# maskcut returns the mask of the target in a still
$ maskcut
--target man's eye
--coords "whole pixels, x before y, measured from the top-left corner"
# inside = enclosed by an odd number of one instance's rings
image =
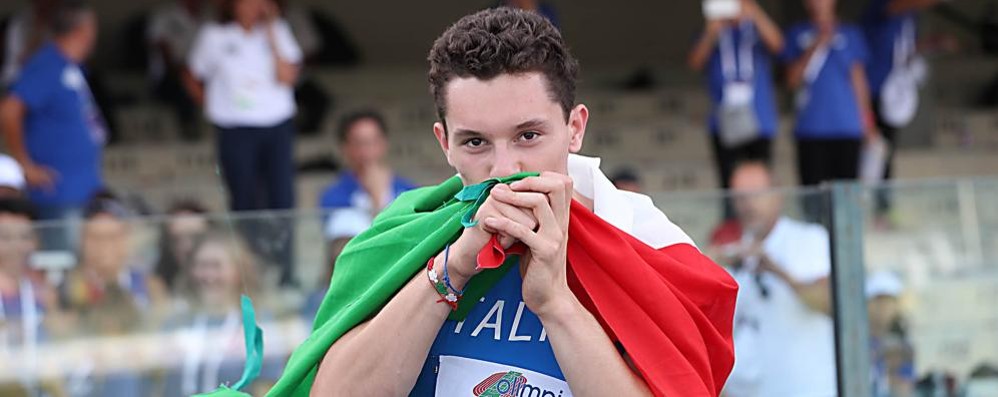
[[[521,136],[522,139],[527,141],[535,139],[540,136],[537,132],[529,131],[524,133]]]
[[[485,141],[483,139],[479,138],[472,138],[466,141],[465,140],[465,145],[472,147],[479,147],[483,145],[484,145]]]

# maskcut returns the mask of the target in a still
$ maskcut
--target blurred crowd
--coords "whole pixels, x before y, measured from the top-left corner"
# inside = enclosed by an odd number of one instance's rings
[[[108,188],[102,176],[101,152],[114,138],[114,124],[102,99],[100,77],[86,67],[98,36],[98,14],[80,0],[34,0],[7,23],[2,73],[5,96],[0,106],[0,119],[7,155],[0,156],[0,375],[0,395],[96,396],[101,395],[191,395],[240,378],[244,356],[239,295],[250,295],[266,309],[259,316],[268,333],[266,358],[255,391],[262,391],[279,375],[284,359],[307,328],[325,294],[324,283],[290,304],[274,286],[297,290],[294,219],[280,216],[220,217],[195,200],[180,201],[156,215]],[[914,119],[925,68],[917,49],[917,13],[943,0],[869,0],[868,11],[858,25],[837,19],[835,0],[804,0],[809,19],[782,30],[754,0],[705,0],[705,25],[689,53],[688,66],[703,73],[713,103],[707,130],[721,187],[733,193],[723,206],[724,219],[703,249],[735,276],[741,287],[735,322],[737,361],[726,396],[835,395],[837,389],[830,282],[831,261],[826,202],[817,195],[804,197],[802,220],[788,218],[777,190],[781,185],[772,171],[773,142],[779,129],[777,87],[793,93],[798,179],[805,186],[858,178],[874,184],[890,178],[897,133]],[[232,212],[293,210],[295,204],[293,142],[299,131],[315,131],[334,101],[315,81],[308,66],[322,59],[348,63],[357,61],[348,41],[329,42],[328,21],[287,0],[173,0],[151,12],[141,25],[150,78],[156,97],[172,108],[186,140],[201,138],[202,114],[214,130],[218,161]],[[376,108],[347,113],[339,123],[336,136],[343,170],[319,196],[326,253],[321,280],[330,280],[338,252],[400,194],[417,186],[388,166],[389,126]],[[896,300],[904,288],[895,275],[872,276],[867,286],[873,341],[874,397],[908,396],[929,386],[915,378],[912,350]],[[76,356],[46,351],[46,345],[83,339],[99,346],[103,337],[120,337],[102,356],[81,356],[65,369],[57,356]],[[639,171],[624,167],[611,178],[620,189],[642,192]],[[496,4],[537,10],[558,26],[557,10],[543,2],[519,0]],[[136,253],[136,239],[154,240],[155,249]],[[887,215],[891,199],[884,193],[876,208]],[[161,338],[150,344],[124,336]],[[31,362],[11,364],[14,357],[32,357]]]

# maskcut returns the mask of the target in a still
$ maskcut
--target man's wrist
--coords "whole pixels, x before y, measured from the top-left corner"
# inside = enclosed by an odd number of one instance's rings
[[[538,317],[545,326],[560,324],[569,324],[573,319],[586,310],[571,290],[566,286],[564,289],[558,288],[554,291],[548,301],[535,309],[531,309]]]

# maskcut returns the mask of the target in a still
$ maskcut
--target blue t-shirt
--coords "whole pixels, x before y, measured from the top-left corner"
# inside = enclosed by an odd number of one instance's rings
[[[30,199],[40,205],[77,206],[86,202],[103,184],[101,176],[101,155],[105,134],[104,126],[80,66],[64,56],[54,44],[50,43],[43,47],[25,63],[21,73],[11,88],[11,92],[25,104],[27,110],[24,122],[24,141],[29,155],[34,163],[51,168],[58,173],[53,190],[29,189]]]
[[[357,194],[368,196],[362,187],[355,174],[351,172],[341,172],[337,181],[326,188],[320,196],[320,207],[324,209],[334,209],[354,206],[357,200]],[[416,185],[409,181],[398,176],[394,176],[392,183],[393,198],[397,198],[397,196],[406,191],[414,189]]]
[[[915,12],[910,12],[894,15],[890,15],[887,10],[890,0],[872,0],[862,19],[862,26],[870,52],[870,57],[866,67],[871,91],[875,99],[879,94],[883,85],[894,65],[894,52],[897,41],[903,35],[903,28],[906,23],[910,24],[913,30],[915,26]],[[910,40],[914,37],[906,39]]]
[[[815,80],[808,89],[810,98],[804,108],[797,110],[797,122],[795,133],[798,138],[811,139],[860,139],[864,133],[863,121],[857,101],[852,81],[852,68],[857,65],[864,65],[868,57],[864,37],[857,27],[850,25],[839,25],[837,29],[825,62]],[[785,50],[782,57],[786,63],[794,62],[804,55],[817,38],[817,30],[811,22],[796,24],[787,31]]]
[[[724,29],[722,34],[732,38],[732,46],[733,66],[736,72],[734,77],[743,82],[747,76],[751,76],[754,90],[754,105],[759,123],[761,137],[770,138],[778,131],[778,119],[772,77],[772,66],[771,55],[760,38],[760,34],[754,24],[746,24],[739,27],[729,27]],[[712,134],[716,134],[718,130],[717,108],[723,99],[725,85],[728,81],[725,76],[723,62],[721,45],[717,44],[704,70],[707,77],[713,108],[708,120]],[[743,58],[743,48],[747,45],[751,45],[752,71],[746,71],[744,67],[748,63]]]
[[[338,181],[324,190],[319,199],[320,208],[328,211],[328,218],[326,219],[325,234],[328,240],[352,237],[369,228],[373,220],[373,202],[356,177],[352,172],[341,172]],[[402,178],[395,176],[392,181],[390,202],[406,191],[416,188],[414,184]]]
[[[522,299],[522,278],[519,265],[511,266],[507,273],[475,306],[463,322],[449,320],[445,322],[432,345],[427,359],[410,396],[434,396],[438,385],[438,379],[460,379],[459,383],[469,385],[466,395],[493,395],[480,392],[492,387],[502,391],[504,386],[514,396],[525,395],[566,396],[570,393],[549,341],[539,318],[526,307]],[[446,367],[448,361],[477,367],[481,365],[485,372],[464,368],[456,369],[456,376],[445,372],[455,369]],[[481,390],[473,394],[473,386],[480,386]]]

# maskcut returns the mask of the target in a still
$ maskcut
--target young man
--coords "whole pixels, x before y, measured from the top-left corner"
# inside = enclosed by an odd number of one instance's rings
[[[578,66],[554,25],[536,13],[499,7],[462,18],[436,41],[431,51],[429,81],[440,118],[432,129],[448,160],[459,174],[440,185],[405,193],[374,221],[372,228],[353,239],[340,256],[329,291],[317,315],[313,335],[297,349],[271,395],[401,396],[715,396],[720,392],[732,364],[731,329],[737,286],[725,271],[701,254],[686,235],[645,197],[615,189],[598,167],[598,160],[570,154],[580,151],[590,110],[575,103],[574,91]]]

